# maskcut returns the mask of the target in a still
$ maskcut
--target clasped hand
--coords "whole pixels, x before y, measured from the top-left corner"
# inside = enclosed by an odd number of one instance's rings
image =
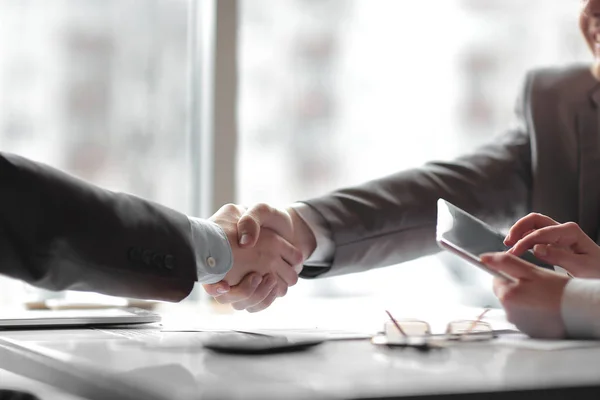
[[[276,298],[286,295],[288,287],[295,285],[304,260],[307,256],[306,237],[314,242],[314,237],[304,222],[293,210],[281,210],[265,204],[259,204],[248,209],[232,204],[224,206],[209,219],[220,225],[227,235],[233,253],[234,265],[223,281],[209,285],[204,285],[204,289],[220,303],[228,303],[238,310],[245,309],[250,312],[260,311],[270,306]]]

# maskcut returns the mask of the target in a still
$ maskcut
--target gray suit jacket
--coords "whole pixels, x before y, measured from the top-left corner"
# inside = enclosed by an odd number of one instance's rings
[[[588,235],[597,239],[600,214],[600,85],[592,76],[587,65],[574,67],[538,70],[528,73],[516,109],[517,122],[514,128],[475,151],[449,163],[432,163],[357,186],[336,191],[328,195],[304,202],[320,213],[331,230],[336,248],[333,264],[328,268],[305,267],[302,273],[304,277],[328,276],[361,271],[402,262],[438,251],[435,241],[436,201],[440,196],[493,225],[508,226],[530,211],[546,214],[562,222],[577,221]]]
[[[101,189],[47,166],[10,154],[0,153],[0,273],[52,290],[70,289],[95,291],[112,295],[175,301],[181,300],[189,294],[197,277],[196,263],[191,238],[191,227],[187,216],[164,207],[133,196]]]

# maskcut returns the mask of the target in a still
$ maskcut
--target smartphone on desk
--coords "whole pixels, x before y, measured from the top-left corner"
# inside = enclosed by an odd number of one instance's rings
[[[294,339],[281,336],[276,336],[248,333],[233,332],[217,334],[208,340],[204,342],[204,347],[217,352],[233,354],[244,354],[248,355],[253,354],[259,355],[280,353],[285,352],[292,352],[304,350],[323,343],[323,339],[314,338]]]
[[[480,254],[491,252],[504,252],[510,249],[504,243],[505,236],[485,223],[443,199],[439,199],[437,205],[437,214],[436,241],[440,247],[457,255],[463,259],[493,275],[515,283],[515,278],[506,274],[491,269],[481,262]],[[535,257],[532,252],[528,251],[519,257],[539,267],[554,270],[554,266],[543,262]]]

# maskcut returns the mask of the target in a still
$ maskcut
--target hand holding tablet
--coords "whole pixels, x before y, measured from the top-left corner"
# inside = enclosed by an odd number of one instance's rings
[[[453,253],[493,275],[512,282],[516,282],[515,278],[507,274],[490,269],[481,262],[480,255],[485,253],[502,252],[510,250],[504,243],[504,236],[493,228],[471,215],[443,199],[439,199],[437,205],[438,215],[437,219],[436,236],[437,243],[444,249]],[[540,267],[554,270],[553,266],[543,262],[534,256],[532,252],[528,251],[522,254],[520,258]]]

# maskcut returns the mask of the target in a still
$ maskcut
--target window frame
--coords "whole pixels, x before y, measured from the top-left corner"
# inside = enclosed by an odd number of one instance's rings
[[[238,0],[190,0],[189,43],[189,89],[188,153],[191,175],[191,215],[208,218],[222,205],[236,200],[235,182],[236,160],[238,139],[237,110],[238,76],[237,72],[238,44]]]

